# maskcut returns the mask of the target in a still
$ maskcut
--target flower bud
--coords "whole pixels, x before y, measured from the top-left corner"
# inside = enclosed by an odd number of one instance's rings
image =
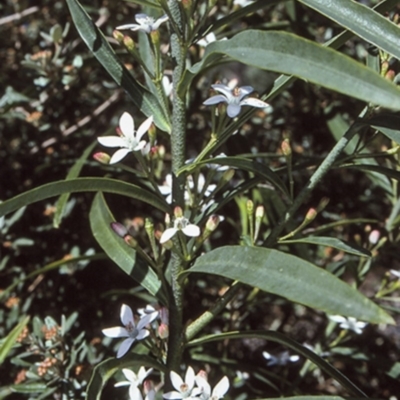
[[[183,212],[181,207],[177,206],[174,210],[174,214],[175,218],[182,218],[183,216]]]
[[[370,243],[370,244],[374,245],[378,243],[380,236],[380,232],[377,230],[372,230],[370,234],[369,235],[368,239]]]
[[[100,163],[107,165],[108,165],[111,158],[109,155],[103,152],[98,152],[94,154],[93,153],[93,158]]]
[[[227,169],[223,174],[221,178],[221,180],[223,183],[227,183],[231,181],[235,173],[235,170],[233,169]]]
[[[247,211],[248,215],[253,215],[254,213],[254,205],[253,201],[249,199],[246,204]]]
[[[124,37],[123,33],[119,32],[121,31],[115,30],[113,32],[113,37],[117,40],[120,45],[123,45],[124,41]]]
[[[395,79],[395,75],[396,75],[394,70],[389,70],[385,75],[385,79],[390,80],[388,81],[393,81]]]
[[[154,124],[151,124],[150,128],[149,128],[147,133],[148,133],[150,144],[152,146],[154,146],[157,137],[156,132],[156,128]]]
[[[167,324],[161,323],[158,328],[158,335],[161,339],[165,339],[168,338],[169,334],[169,328]]]
[[[305,219],[305,221],[310,222],[312,221],[316,218],[317,214],[317,210],[314,208],[310,208],[307,213]]]
[[[389,65],[388,61],[385,61],[381,63],[381,74],[382,76],[386,76],[386,72],[387,73],[389,69]]]
[[[282,152],[285,157],[291,157],[292,155],[292,151],[289,139],[285,139],[281,144],[281,148]]]
[[[128,234],[128,230],[127,229],[123,224],[117,222],[114,222],[110,223],[110,225],[111,229],[119,236],[122,238],[123,238]]]
[[[145,229],[147,233],[149,236],[153,236],[154,234],[154,224],[151,219],[147,218],[145,220]]]
[[[124,36],[123,41],[124,45],[128,51],[133,52],[137,51],[136,50],[136,46],[132,38],[128,36]]]
[[[221,220],[219,216],[215,214],[210,216],[206,224],[206,227],[205,227],[207,231],[212,232],[216,230]]]
[[[127,234],[124,238],[125,243],[129,245],[131,247],[135,249],[137,248],[138,244],[138,243],[131,235]]]
[[[264,206],[260,205],[261,206],[257,206],[255,215],[256,219],[260,219],[261,220],[264,216],[265,215],[265,211]]]
[[[154,47],[158,48],[156,50],[157,52],[160,44],[160,34],[158,30],[152,30],[150,33],[150,37],[152,42],[154,46]]]

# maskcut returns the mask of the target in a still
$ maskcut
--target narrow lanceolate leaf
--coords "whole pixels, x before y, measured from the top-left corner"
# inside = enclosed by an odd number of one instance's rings
[[[58,181],[43,185],[14,197],[14,198],[7,200],[0,204],[0,217],[27,205],[65,193],[74,192],[96,192],[100,191],[122,195],[142,201],[155,207],[164,212],[170,212],[169,208],[167,204],[164,200],[152,193],[135,185],[113,179],[103,178],[79,178],[66,181]]]
[[[351,254],[362,257],[371,257],[371,254],[368,250],[354,244],[350,244],[336,238],[319,236],[310,236],[298,239],[282,240],[279,244],[302,243],[313,244],[321,246],[330,247],[334,248],[341,251]]]
[[[386,136],[398,144],[400,144],[400,113],[389,113],[383,112],[364,121],[362,121],[383,133]]]
[[[77,0],[66,0],[75,26],[83,40],[90,50],[111,76],[123,89],[127,91],[133,101],[142,112],[148,117],[152,115],[156,124],[160,129],[170,133],[171,129],[169,120],[159,103],[158,99],[150,92],[136,81],[118,58],[100,30],[97,27]]]
[[[400,59],[400,49],[399,45],[400,37],[400,28],[389,20],[368,7],[354,1],[344,0],[298,0],[302,3],[314,9],[365,40],[397,58]],[[398,3],[398,1],[392,3]]]
[[[273,249],[255,247],[233,246],[225,246],[212,251],[198,258],[193,266],[188,272],[198,272],[214,274],[233,279],[260,289],[286,298],[293,301],[327,313],[353,317],[360,320],[376,323],[394,323],[393,318],[370,300],[353,288],[325,270],[299,258]]]
[[[266,32],[254,30],[249,30],[236,35],[231,39],[226,41],[210,43],[207,47],[203,59],[192,67],[186,75],[182,85],[187,85],[193,77],[200,72],[203,68],[211,65],[224,54],[229,58],[258,68],[295,76],[324,87],[359,99],[371,103],[392,109],[400,109],[400,91],[394,84],[383,78],[377,73],[348,57],[336,51],[292,34],[283,32]]]
[[[28,315],[27,317],[23,318],[19,323],[5,338],[0,345],[0,365],[1,365],[16,342],[19,336],[25,327],[28,323],[30,318]]]
[[[142,366],[155,369],[158,371],[166,373],[166,367],[159,363],[149,356],[137,354],[129,354],[119,359],[108,359],[96,365],[93,371],[91,379],[88,385],[88,388],[86,396],[86,400],[99,400],[101,397],[101,393],[103,388],[107,382],[116,372],[125,368],[138,368]]]
[[[116,220],[111,213],[106,203],[102,194],[98,193],[95,197],[90,212],[90,223],[93,235],[106,254],[126,273],[136,280],[139,284],[150,292],[154,296],[166,304],[166,298],[161,291],[161,282],[154,271],[145,263],[137,259],[136,251],[130,247],[111,229],[110,224]]]

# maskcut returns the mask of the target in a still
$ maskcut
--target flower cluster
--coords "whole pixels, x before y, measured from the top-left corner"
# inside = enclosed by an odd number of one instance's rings
[[[156,20],[152,17],[142,13],[135,15],[135,19],[138,24],[130,24],[122,25],[115,28],[118,30],[123,30],[128,29],[134,31],[142,31],[149,34],[149,33],[158,29],[160,25],[168,20],[168,16],[164,15]]]
[[[351,317],[345,317],[338,315],[334,315],[336,316],[329,316],[329,319],[339,324],[340,327],[345,330],[350,330],[356,333],[357,334],[361,334],[364,328],[366,327],[367,323],[365,322],[359,321],[355,319],[357,318]]]

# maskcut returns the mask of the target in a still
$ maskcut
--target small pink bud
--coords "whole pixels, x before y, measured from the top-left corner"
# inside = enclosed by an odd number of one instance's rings
[[[132,52],[136,50],[136,46],[135,43],[132,38],[128,36],[124,36],[123,41],[124,44],[127,49],[128,50]]]
[[[206,230],[212,232],[216,230],[219,224],[221,219],[220,218],[218,215],[215,214],[210,216],[206,224]]]
[[[124,36],[120,31],[116,30],[114,30],[113,33],[113,37],[121,44],[122,44],[124,40]]]
[[[128,231],[126,227],[120,223],[116,222],[112,222],[110,225],[111,229],[119,236],[122,238],[124,238],[128,233]]]
[[[138,244],[136,240],[130,235],[129,234],[124,237],[124,239],[125,243],[129,245],[130,247],[135,248],[136,248]]]
[[[378,243],[380,236],[380,232],[377,230],[372,230],[370,234],[368,239],[370,243],[370,244],[374,245]]]
[[[93,158],[97,161],[103,164],[108,165],[111,158],[109,155],[103,152],[98,152],[94,154],[93,153]]]
[[[183,212],[181,207],[177,206],[176,208],[175,206],[174,213],[175,218],[179,218],[183,217]]]
[[[168,338],[169,334],[169,328],[167,324],[161,323],[158,328],[158,335],[161,339],[165,339]]]
[[[314,220],[316,218],[317,214],[317,212],[315,208],[310,208],[306,215],[305,220],[310,222]]]
[[[288,139],[286,139],[282,142],[281,147],[282,153],[283,153],[285,157],[291,157],[292,153],[291,145],[290,144],[290,140]]]

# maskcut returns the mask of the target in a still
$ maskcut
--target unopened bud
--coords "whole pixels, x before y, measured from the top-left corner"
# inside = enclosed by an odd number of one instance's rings
[[[392,81],[394,80],[396,75],[394,70],[389,70],[385,75],[385,79],[390,80],[388,81]]]
[[[161,145],[159,146],[158,147],[158,156],[162,159],[164,159],[166,152],[165,146]]]
[[[305,221],[310,222],[314,220],[316,218],[317,214],[317,210],[313,208],[310,208],[306,215],[305,220]]]
[[[132,236],[128,234],[124,238],[125,243],[129,245],[131,247],[135,249],[137,248],[138,244],[138,243]]]
[[[317,210],[318,213],[325,209],[326,207],[329,203],[330,199],[326,197],[323,197],[320,201],[318,205],[316,210]]]
[[[136,48],[136,46],[132,38],[128,36],[124,36],[123,41],[123,43],[127,50],[131,52],[135,52]]]
[[[290,144],[290,140],[288,139],[286,139],[282,142],[281,147],[282,153],[283,153],[285,157],[291,157],[292,153],[291,145]]]
[[[110,223],[110,225],[111,229],[119,236],[122,238],[123,238],[128,234],[128,230],[127,229],[123,224],[117,222],[114,222]]]
[[[158,51],[159,51],[158,48],[160,44],[160,34],[158,30],[152,30],[150,33],[150,37],[153,44],[157,49],[155,50]]]
[[[202,378],[207,381],[208,379],[208,375],[206,371],[204,370],[200,370],[197,375],[198,376]]]
[[[182,0],[181,3],[183,7],[185,10],[186,11],[190,11],[192,6],[192,0]]]
[[[179,218],[183,217],[183,212],[181,207],[178,206],[174,208],[174,214],[175,218]]]
[[[255,215],[256,219],[260,219],[261,220],[264,216],[265,215],[265,211],[264,206],[260,205],[261,206],[257,206]]]
[[[221,220],[219,216],[215,214],[210,216],[206,224],[206,230],[210,232],[212,232],[216,230]]]
[[[389,69],[389,65],[388,61],[385,61],[381,63],[381,75],[384,76],[385,76]]]
[[[94,154],[93,153],[93,158],[97,161],[103,164],[108,165],[110,161],[111,157],[106,153],[102,152],[98,152]]]
[[[369,235],[368,239],[370,243],[370,244],[374,245],[378,243],[380,236],[380,232],[377,230],[372,230],[370,234]]]
[[[156,132],[156,128],[154,124],[151,124],[150,128],[148,130],[148,134],[150,141],[150,145],[153,146],[154,146],[157,137]]]
[[[122,45],[124,42],[124,37],[123,33],[119,32],[121,31],[115,30],[113,32],[113,36],[119,43],[120,44]]]
[[[165,220],[164,218],[165,224],[167,227],[170,226],[171,222],[171,219],[170,214],[166,213],[165,216]]]
[[[253,215],[254,213],[254,204],[252,200],[248,200],[246,204],[246,207],[248,215]]]
[[[153,236],[154,234],[154,223],[148,218],[146,218],[145,221],[145,229],[147,233],[149,236]]]
[[[158,335],[161,339],[165,339],[168,338],[169,334],[169,328],[167,324],[161,323],[158,328]]]

